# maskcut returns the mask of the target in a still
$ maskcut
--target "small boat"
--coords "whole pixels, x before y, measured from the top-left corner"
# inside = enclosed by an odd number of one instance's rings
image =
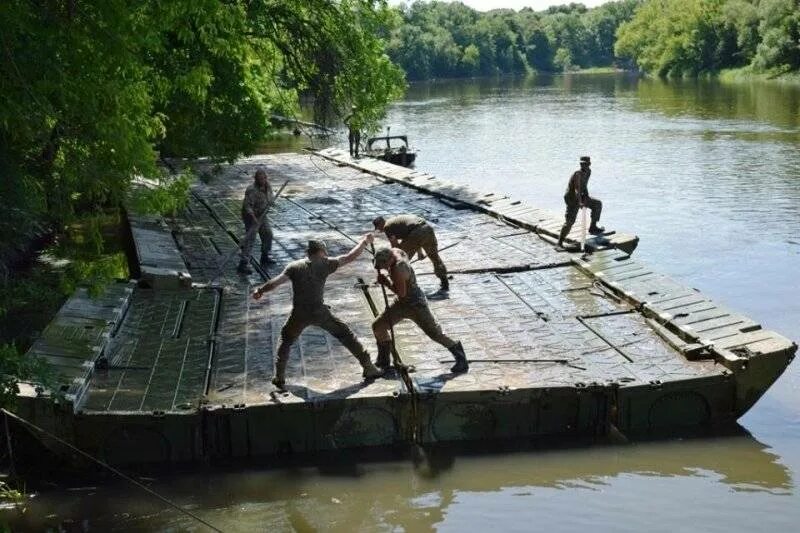
[[[408,146],[408,140],[406,135],[396,135],[392,136],[387,134],[386,136],[376,137],[372,137],[367,140],[367,148],[363,155],[383,160],[390,163],[406,167],[411,167],[416,158],[417,152]],[[392,146],[391,141],[399,141],[403,144],[396,144]],[[382,142],[385,142],[385,147],[380,147]]]

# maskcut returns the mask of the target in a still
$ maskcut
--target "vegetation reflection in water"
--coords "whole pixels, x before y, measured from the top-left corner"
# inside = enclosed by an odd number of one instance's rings
[[[232,467],[190,474],[144,477],[150,486],[227,531],[268,530],[347,530],[351,528],[372,530],[399,529],[409,531],[428,530],[447,523],[447,516],[467,494],[530,497],[532,505],[549,490],[566,491],[577,504],[581,499],[581,491],[609,491],[619,480],[640,478],[640,483],[658,483],[654,478],[694,478],[717,497],[714,484],[731,487],[726,498],[731,503],[754,493],[783,496],[793,493],[791,473],[767,447],[740,429],[735,436],[611,446],[573,447],[540,451],[503,451],[472,453],[445,448],[430,449],[422,461],[369,459],[355,452],[343,452],[314,466],[302,463],[267,466]],[[46,498],[31,500],[26,513],[14,521],[21,527],[36,529],[56,526],[66,518],[87,517],[84,523],[90,530],[104,530],[108,528],[154,530],[196,527],[190,520],[122,484],[115,483],[50,492]],[[657,489],[666,498],[670,489],[668,482]],[[632,506],[637,504],[635,496],[623,495]],[[507,525],[519,524],[513,517],[507,517]]]

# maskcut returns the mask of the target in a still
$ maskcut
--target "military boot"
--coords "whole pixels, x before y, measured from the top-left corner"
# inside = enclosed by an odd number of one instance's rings
[[[283,390],[285,386],[285,379],[286,367],[288,362],[288,358],[281,358],[280,356],[276,359],[275,364],[274,373],[272,378],[270,382],[278,388],[278,389]]]
[[[383,375],[384,371],[379,368],[373,364],[370,358],[369,353],[365,352],[360,356],[357,358],[363,369],[362,376],[365,380],[369,380],[374,379]]]
[[[260,257],[260,261],[259,263],[262,268],[266,268],[269,264],[271,264],[275,262],[269,257],[268,253],[262,253]]]
[[[252,269],[250,268],[249,263],[246,259],[241,259],[237,268],[237,272],[241,274],[246,274],[248,275],[253,273]]]
[[[565,247],[564,246],[563,242],[569,232],[569,228],[562,228],[562,229],[559,235],[557,246],[561,248]]]
[[[455,359],[456,364],[450,368],[451,372],[456,374],[459,373],[464,373],[468,371],[469,367],[463,347],[462,342],[458,342],[449,348]]]
[[[592,222],[588,230],[589,234],[596,235],[603,234],[605,230],[605,228],[597,225],[596,222]]]
[[[390,364],[391,346],[391,341],[386,341],[382,342],[378,342],[377,345],[378,352],[375,363],[375,366],[381,369],[385,369],[389,368]]]
[[[440,284],[441,282],[440,290],[443,291],[449,291],[449,280],[447,276],[445,275],[440,278]]]

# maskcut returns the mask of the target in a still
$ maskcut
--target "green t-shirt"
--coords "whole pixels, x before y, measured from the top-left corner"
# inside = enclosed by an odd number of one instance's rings
[[[340,261],[325,257],[323,258],[309,258],[293,261],[285,268],[285,273],[291,281],[293,290],[293,306],[296,311],[305,312],[313,312],[324,306],[324,289],[327,277],[338,269]]]
[[[402,240],[406,238],[411,231],[427,222],[419,216],[408,214],[392,216],[385,221],[384,230],[387,237],[394,237]]]

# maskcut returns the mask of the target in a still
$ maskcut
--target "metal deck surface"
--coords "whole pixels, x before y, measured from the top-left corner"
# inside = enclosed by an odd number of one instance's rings
[[[639,239],[623,233],[590,242],[595,252],[587,255],[557,251],[551,240],[560,223],[557,216],[507,198],[444,182],[427,174],[368,159],[355,160],[334,148],[319,154],[288,154],[253,157],[222,168],[194,186],[188,207],[172,220],[133,219],[132,226],[143,274],[138,287],[121,283],[96,300],[80,292],[66,304],[30,354],[56,364],[70,410],[39,400],[32,390],[20,406],[27,417],[111,462],[189,461],[398,443],[603,434],[612,426],[626,433],[731,422],[746,412],[783,371],[796,352],[795,344],[629,257]],[[370,229],[373,217],[403,213],[423,215],[435,228],[442,257],[452,275],[449,297],[428,302],[447,334],[462,342],[472,366],[467,374],[451,375],[452,356],[407,320],[395,327],[397,351],[410,373],[394,371],[370,383],[362,382],[360,365],[339,342],[315,326],[305,330],[290,352],[286,392],[278,392],[269,382],[281,327],[291,309],[291,286],[285,284],[256,302],[249,296],[254,286],[279,273],[289,261],[304,257],[308,239],[325,239],[331,255],[346,253]],[[237,274],[237,243],[244,233],[239,213],[243,194],[258,166],[266,167],[274,190],[289,182],[269,216],[274,234],[273,265],[248,277]],[[371,323],[384,304],[367,251],[327,279],[326,302],[375,354]],[[421,288],[430,294],[439,287],[428,259],[414,262]],[[253,266],[261,250],[254,246]]]
[[[454,276],[449,298],[429,302],[446,333],[462,342],[473,363],[469,374],[452,377],[447,370],[452,363],[449,351],[431,341],[409,320],[396,327],[397,347],[404,362],[415,367],[414,384],[420,392],[452,392],[549,387],[612,382],[638,383],[661,382],[719,374],[725,369],[711,361],[690,362],[655,334],[642,316],[595,285],[595,280],[573,263],[570,254],[559,252],[533,232],[509,225],[483,213],[454,208],[433,197],[397,184],[385,184],[356,170],[338,166],[315,156],[290,154],[243,161],[225,169],[209,183],[196,185],[190,208],[171,223],[193,281],[222,287],[182,291],[137,289],[130,313],[108,349],[111,370],[95,374],[81,408],[86,411],[171,411],[209,405],[248,405],[273,402],[269,380],[280,328],[291,308],[291,290],[287,284],[257,302],[247,296],[252,286],[263,281],[258,272],[248,278],[235,274],[236,257],[219,269],[242,230],[239,214],[241,198],[257,164],[267,166],[275,190],[288,178],[289,184],[270,217],[275,234],[274,257],[278,262],[266,274],[275,276],[288,261],[303,257],[308,238],[323,238],[333,254],[344,253],[371,225],[371,220],[380,214],[416,213],[435,225],[443,259]],[[292,351],[288,371],[289,393],[276,397],[281,403],[394,395],[404,390],[395,375],[367,384],[361,382],[358,363],[340,344],[320,329],[308,328]],[[369,349],[375,349],[370,326],[373,316],[357,279],[375,280],[367,251],[357,262],[337,272],[328,279],[326,300],[336,314],[349,323]],[[414,263],[423,289],[433,293],[438,284],[428,259]],[[211,336],[215,341],[208,394],[202,389]],[[368,290],[380,310],[383,306],[382,293],[375,285]],[[215,327],[216,298],[221,299]]]

